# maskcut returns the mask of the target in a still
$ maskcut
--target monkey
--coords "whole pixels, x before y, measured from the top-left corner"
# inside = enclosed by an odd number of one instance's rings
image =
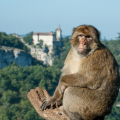
[[[52,97],[43,100],[41,106],[40,106],[43,111],[49,107],[58,106],[61,100],[62,100],[63,104],[60,108],[59,110],[59,114],[63,114],[69,120],[104,120],[105,116],[111,113],[112,107],[115,101],[119,91],[119,83],[120,85],[119,74],[118,65],[114,57],[110,51],[100,42],[100,32],[94,26],[90,25],[81,25],[76,28],[74,28],[73,34],[72,34],[70,42],[71,44],[71,48],[65,60],[60,79],[57,87]]]

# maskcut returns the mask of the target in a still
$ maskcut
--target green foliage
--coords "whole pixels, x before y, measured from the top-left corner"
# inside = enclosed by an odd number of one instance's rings
[[[59,47],[54,46],[53,49],[53,55],[55,55],[54,62],[53,60],[53,65],[57,65],[56,66],[61,69],[63,66],[64,65],[64,61],[71,47],[70,40],[69,38],[71,37],[67,36],[66,38],[62,39],[62,47],[61,48]]]
[[[43,40],[39,40],[39,46],[42,50],[43,44]]]
[[[58,81],[60,77],[60,70],[54,66],[50,67],[51,66],[45,67],[40,65],[25,67],[20,67],[14,63],[12,65],[8,66],[3,69],[0,70],[0,120],[43,120],[36,112],[31,104],[28,100],[27,98],[27,94],[30,90],[35,88],[38,86],[44,88],[48,91],[50,95],[52,95],[58,83]]]
[[[33,32],[31,32],[27,34],[23,39],[24,41],[30,45],[34,44],[33,43],[33,38],[32,40]]]
[[[20,40],[20,39],[12,35],[7,35],[6,33],[0,32],[0,45],[3,46],[13,47],[21,49],[26,51],[27,53],[29,50]]]
[[[44,53],[45,51],[48,55],[49,49],[47,45],[46,44],[45,46]]]

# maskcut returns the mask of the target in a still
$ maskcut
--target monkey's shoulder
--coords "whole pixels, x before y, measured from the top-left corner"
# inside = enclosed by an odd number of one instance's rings
[[[72,57],[72,55],[73,49],[71,48],[66,58],[64,63],[66,63],[70,61]]]
[[[84,65],[84,63],[86,63],[91,66],[102,66],[100,67],[104,66],[102,67],[107,66],[118,66],[118,65],[113,55],[112,54],[106,47],[102,46],[102,47],[97,49],[82,61]]]
[[[99,48],[92,53],[94,54],[91,54],[91,58],[92,56],[96,61],[97,59],[102,62],[104,59],[104,62],[107,61],[111,62],[115,60],[113,55],[112,54],[106,47],[101,47],[103,48]]]
[[[110,51],[110,50],[105,47],[102,48],[99,50],[100,49],[96,50],[96,54],[97,53],[99,58],[101,58],[101,62],[106,62],[110,64],[113,64],[118,65],[113,55]]]

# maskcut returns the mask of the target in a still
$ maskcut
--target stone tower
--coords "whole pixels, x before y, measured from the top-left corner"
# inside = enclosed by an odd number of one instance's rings
[[[60,24],[56,31],[56,41],[61,41],[61,32],[62,32],[60,28]]]

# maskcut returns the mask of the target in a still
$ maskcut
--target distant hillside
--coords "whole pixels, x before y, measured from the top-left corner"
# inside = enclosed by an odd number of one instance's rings
[[[21,49],[27,52],[30,50],[21,42],[19,38],[16,37],[11,35],[7,35],[6,33],[2,32],[0,32],[0,45],[3,46],[13,47]]]

